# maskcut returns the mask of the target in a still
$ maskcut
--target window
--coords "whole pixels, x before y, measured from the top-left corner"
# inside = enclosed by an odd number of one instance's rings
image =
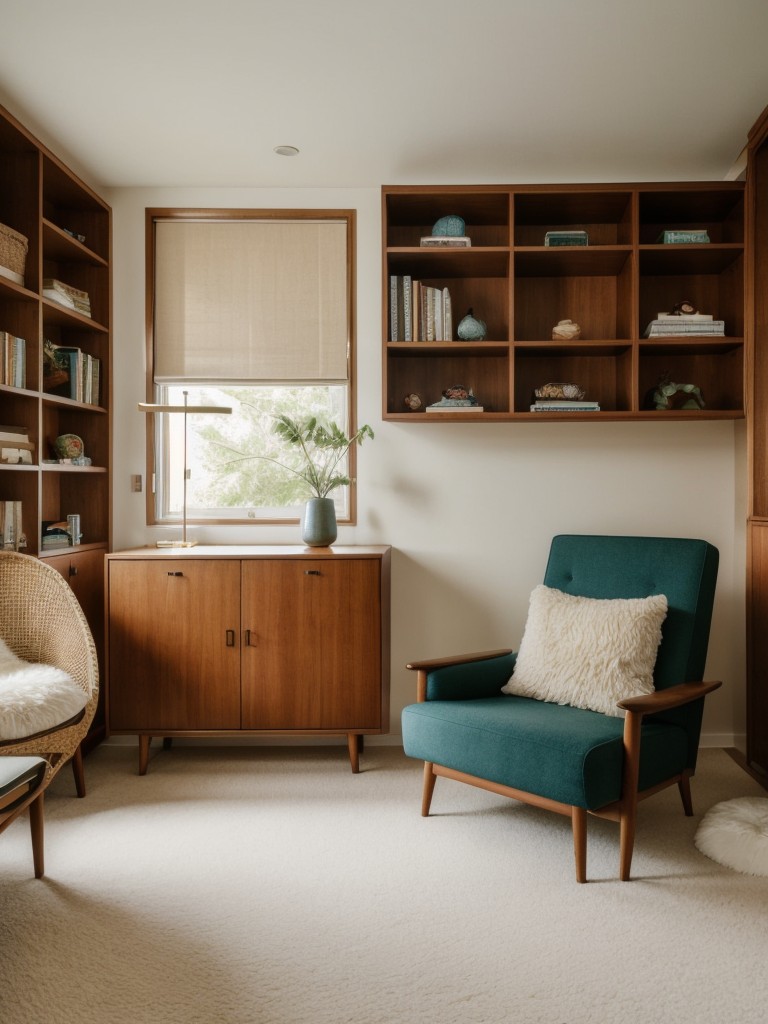
[[[268,522],[298,519],[307,494],[299,481],[269,460],[289,456],[271,427],[279,414],[336,422],[346,433],[353,432],[354,211],[304,211],[180,210],[147,210],[148,306],[148,393],[153,403],[182,405],[186,391],[188,404],[231,407],[232,415],[189,415],[187,435],[187,513],[189,521]],[[183,417],[161,413],[149,418],[151,465],[155,483],[153,523],[175,523],[181,516],[184,475]],[[334,491],[338,520],[354,520],[354,484]],[[354,480],[354,448],[345,472]]]

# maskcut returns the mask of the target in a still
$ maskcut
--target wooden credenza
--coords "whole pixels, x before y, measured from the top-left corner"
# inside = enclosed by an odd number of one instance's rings
[[[106,559],[107,630],[107,733],[139,735],[139,772],[146,773],[151,737],[230,736],[261,734],[346,735],[353,772],[358,772],[363,735],[389,732],[390,550],[387,546],[315,548],[284,546],[201,546],[189,549],[137,549],[109,554]]]

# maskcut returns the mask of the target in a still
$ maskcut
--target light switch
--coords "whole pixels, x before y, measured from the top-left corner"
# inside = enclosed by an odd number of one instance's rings
[[[142,475],[140,474],[131,475],[131,492],[141,492],[143,488]]]

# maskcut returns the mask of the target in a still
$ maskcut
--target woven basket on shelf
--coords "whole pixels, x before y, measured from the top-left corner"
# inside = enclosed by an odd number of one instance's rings
[[[25,264],[28,247],[28,239],[22,234],[4,224],[0,223],[0,264],[16,274],[24,276]]]

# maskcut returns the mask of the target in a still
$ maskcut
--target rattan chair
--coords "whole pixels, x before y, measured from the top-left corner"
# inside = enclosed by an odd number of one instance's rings
[[[86,794],[81,746],[97,707],[99,682],[96,648],[86,618],[70,586],[58,572],[41,560],[15,552],[1,551],[0,556],[0,636],[15,654],[26,661],[52,665],[66,672],[85,693],[88,700],[81,713],[53,728],[18,739],[0,740],[0,755],[39,755],[48,761],[44,789],[67,762],[72,762],[78,797]]]

